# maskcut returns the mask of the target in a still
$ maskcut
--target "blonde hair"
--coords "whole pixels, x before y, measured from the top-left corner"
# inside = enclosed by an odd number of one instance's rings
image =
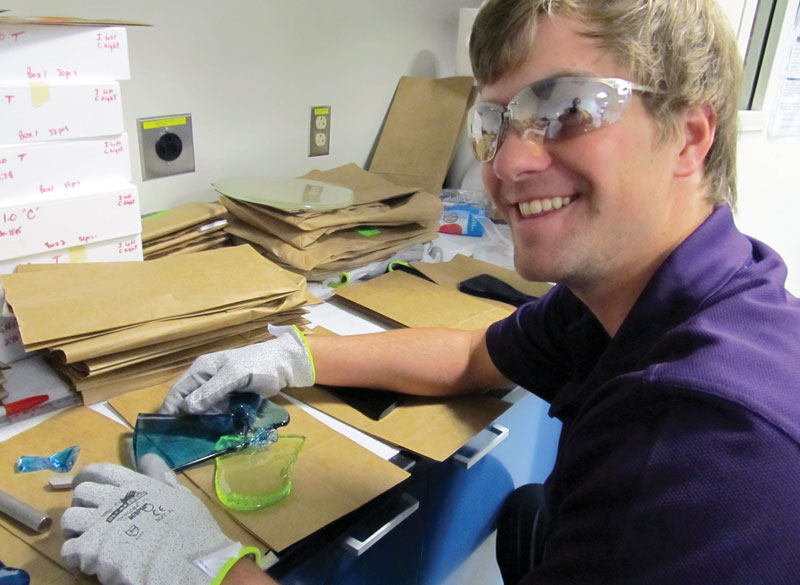
[[[479,85],[491,84],[520,66],[527,59],[534,37],[539,14],[560,15],[581,22],[599,47],[610,52],[630,73],[633,82],[661,89],[661,93],[643,95],[645,103],[664,141],[679,131],[676,114],[686,107],[707,104],[712,106],[716,115],[716,136],[704,162],[704,182],[710,202],[715,205],[728,202],[734,208],[736,200],[736,161],[738,105],[742,66],[734,34],[727,19],[715,0],[487,0],[476,17],[470,41],[470,54],[474,73]]]

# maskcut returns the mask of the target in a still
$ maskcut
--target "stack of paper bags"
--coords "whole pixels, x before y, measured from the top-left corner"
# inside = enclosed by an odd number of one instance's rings
[[[413,245],[429,241],[436,236],[442,207],[439,197],[413,188],[399,186],[354,164],[349,164],[327,171],[313,171],[299,178],[347,188],[353,191],[352,204],[333,210],[297,210],[289,211],[265,204],[259,204],[237,199],[237,193],[223,192],[220,200],[231,215],[226,231],[233,235],[233,243],[250,243],[261,253],[281,266],[312,280],[321,280],[392,256]]]
[[[19,321],[21,336],[27,350],[45,350],[55,368],[82,396],[84,403],[91,404],[128,391],[175,379],[198,355],[269,339],[267,324],[304,324],[305,305],[317,300],[307,292],[304,278],[277,267],[248,246],[238,246],[167,257],[147,262],[21,266],[17,273],[1,277],[7,302]]]
[[[217,202],[190,202],[143,217],[142,222],[142,235],[144,259],[149,260],[173,254],[182,254],[220,247],[228,244],[229,238],[223,229],[227,223],[225,208]]]

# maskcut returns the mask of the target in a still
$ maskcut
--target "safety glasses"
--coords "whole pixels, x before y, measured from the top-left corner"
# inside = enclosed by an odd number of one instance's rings
[[[501,146],[509,124],[527,140],[537,143],[560,141],[605,127],[618,121],[631,100],[633,91],[658,94],[657,90],[621,79],[574,76],[564,76],[545,79],[532,84],[521,91],[505,106],[489,102],[482,102],[475,105],[470,114],[470,137],[476,157],[482,162],[488,162],[492,160]]]

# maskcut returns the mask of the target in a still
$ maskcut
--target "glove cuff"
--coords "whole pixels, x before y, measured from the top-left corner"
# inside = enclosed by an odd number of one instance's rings
[[[304,334],[297,325],[287,326],[276,326],[268,323],[268,331],[277,338],[288,341],[283,346],[288,366],[284,372],[283,387],[307,387],[315,384],[316,375],[313,357]]]
[[[261,559],[261,554],[259,550],[253,547],[243,547],[239,542],[235,542],[222,549],[194,561],[194,562],[207,576],[214,578],[210,585],[219,585],[233,566],[243,557],[252,554],[257,565]]]

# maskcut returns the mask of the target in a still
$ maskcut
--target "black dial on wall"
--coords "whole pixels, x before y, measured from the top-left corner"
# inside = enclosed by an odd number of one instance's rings
[[[183,148],[182,142],[179,136],[171,132],[167,132],[158,139],[155,145],[156,153],[160,159],[169,162],[173,161],[179,157]]]

